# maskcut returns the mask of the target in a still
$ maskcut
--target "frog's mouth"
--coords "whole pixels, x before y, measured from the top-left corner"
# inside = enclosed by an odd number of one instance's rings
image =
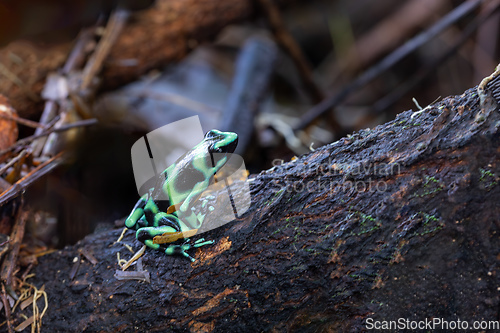
[[[209,148],[209,152],[211,155],[215,153],[221,154],[225,154],[232,153],[234,152],[237,146],[238,142],[238,138],[235,138],[234,140],[222,146],[216,148],[217,143],[213,143]]]

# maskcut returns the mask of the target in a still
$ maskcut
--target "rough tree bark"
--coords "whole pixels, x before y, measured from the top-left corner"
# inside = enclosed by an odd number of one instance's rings
[[[487,99],[490,105],[481,111],[476,89],[471,89],[459,96],[448,97],[417,114],[410,111],[401,113],[395,120],[374,129],[363,130],[287,163],[257,175],[251,183],[252,205],[249,211],[239,219],[203,235],[217,243],[193,251],[197,262],[148,250],[144,257],[144,268],[151,273],[151,282],[119,281],[112,276],[117,268],[115,252],[127,253],[122,245],[113,243],[121,231],[115,230],[90,235],[76,245],[40,258],[34,281],[38,287],[44,284],[49,296],[49,309],[42,324],[56,331],[102,331],[129,332],[136,331],[257,332],[261,331],[340,332],[357,332],[366,330],[367,320],[429,320],[433,318],[468,321],[470,326],[474,320],[499,320],[499,217],[500,181],[499,146],[500,115],[495,100]],[[81,248],[91,251],[99,261],[95,266],[84,260],[74,280],[68,278],[73,260]],[[140,245],[129,232],[124,240],[138,249]]]

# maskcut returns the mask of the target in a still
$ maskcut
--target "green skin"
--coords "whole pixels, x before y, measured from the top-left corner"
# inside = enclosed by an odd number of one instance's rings
[[[196,261],[185,251],[213,243],[213,241],[198,240],[192,244],[188,244],[188,238],[181,244],[168,243],[164,244],[157,244],[152,241],[155,236],[197,229],[202,225],[205,216],[201,213],[195,214],[192,209],[202,194],[213,182],[214,176],[224,165],[228,159],[227,155],[234,152],[238,141],[237,134],[230,132],[223,132],[216,130],[208,131],[203,140],[160,174],[154,187],[141,197],[124,223],[127,228],[137,230],[136,238],[147,246],[157,250],[164,251],[167,255],[180,254],[190,259],[192,261]],[[175,205],[177,210],[167,215],[166,210],[171,205]],[[169,200],[160,200],[167,193]]]

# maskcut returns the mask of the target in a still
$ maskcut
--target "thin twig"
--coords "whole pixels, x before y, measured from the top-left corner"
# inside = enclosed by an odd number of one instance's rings
[[[485,22],[500,9],[500,2],[496,0],[496,4],[488,8],[488,10],[477,17],[466,26],[461,35],[446,52],[441,55],[431,63],[423,68],[408,81],[400,85],[375,103],[373,105],[370,112],[370,116],[377,116],[392,105],[417,85],[429,76],[435,73],[435,69],[456,53],[459,48],[468,40],[474,31]],[[364,122],[358,127],[363,128],[368,123]]]
[[[56,114],[57,108],[55,101],[49,100],[45,102],[44,110],[40,119],[40,124],[44,125],[46,129],[51,127],[45,125],[49,123],[52,119],[57,118]],[[40,156],[43,149],[46,139],[35,140],[31,143],[31,147],[33,152],[33,156]],[[34,135],[38,135],[44,132],[44,128],[36,128]]]
[[[66,124],[54,129],[53,132],[61,132],[66,131],[73,128],[80,127],[84,127],[96,124],[98,123],[98,120],[95,118],[91,118],[93,119],[89,119],[77,121],[72,123]]]
[[[384,71],[391,67],[419,47],[440,33],[445,29],[477,8],[484,0],[470,0],[463,3],[445,16],[431,27],[410,40],[390,54],[374,66],[363,73],[338,93],[327,98],[312,108],[301,117],[301,120],[295,130],[300,130],[306,127],[319,117],[338,105],[349,95],[354,91],[365,85],[374,79]]]
[[[11,146],[0,151],[0,155],[2,155],[19,147],[29,143],[38,138],[46,136],[52,133],[62,132],[77,127],[81,127],[93,125],[97,123],[97,119],[93,118],[91,119],[83,120],[74,122],[69,124],[63,125],[57,128],[51,128],[42,133],[37,135],[33,135],[19,140]]]
[[[20,124],[24,125],[28,127],[35,128],[43,128],[44,126],[37,122],[22,118],[17,116],[5,114],[6,113],[0,113],[0,118],[2,118],[14,121]]]
[[[0,195],[0,206],[1,206],[16,196],[35,181],[43,176],[59,165],[62,161],[63,152],[60,153],[48,160],[38,166],[25,176],[19,180],[8,189],[1,194]]]
[[[290,55],[298,70],[301,79],[305,87],[309,92],[314,102],[320,102],[325,96],[313,79],[310,66],[299,46],[286,28],[278,8],[272,0],[258,0],[258,1],[266,16],[271,27],[271,29],[279,45]]]
[[[5,313],[6,320],[9,333],[13,333],[13,330],[11,324],[11,318],[10,305],[8,301],[7,296],[5,285],[2,282],[2,292],[1,297]]]
[[[0,169],[0,176],[8,170],[8,168],[9,168],[24,157],[26,156],[27,152],[26,150],[23,150],[20,154],[13,158],[5,165],[1,168]]]
[[[105,60],[109,53],[113,45],[123,28],[129,16],[129,11],[124,9],[119,8],[114,11],[111,16],[103,36],[97,48],[94,53],[88,61],[83,71],[81,90],[86,90],[90,85],[94,78],[101,69]]]
[[[0,61],[0,74],[4,75],[6,78],[18,86],[21,90],[25,92],[29,98],[36,102],[40,101],[40,97],[33,92],[30,88],[31,87],[27,87],[25,83],[14,73],[2,63]]]
[[[12,279],[14,270],[17,264],[17,259],[19,252],[20,247],[24,236],[26,221],[29,214],[27,211],[23,211],[23,200],[21,197],[21,203],[19,207],[12,233],[10,237],[10,249],[8,255],[2,264],[1,273],[1,279],[5,284],[6,289],[12,289]]]
[[[293,37],[286,28],[278,8],[272,0],[257,0],[266,15],[276,40],[281,47],[289,54],[295,65],[305,88],[309,93],[314,103],[318,103],[326,97],[323,92],[313,79],[311,68],[301,49]],[[342,127],[336,118],[333,113],[330,120],[334,131],[337,133],[342,133]]]
[[[77,40],[66,61],[62,69],[62,74],[68,74],[75,69],[79,68],[83,65],[85,58],[85,49],[90,41],[94,38],[95,26],[90,28],[82,29],[77,38]]]

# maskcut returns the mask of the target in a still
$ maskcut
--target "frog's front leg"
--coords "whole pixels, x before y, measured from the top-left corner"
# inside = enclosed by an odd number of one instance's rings
[[[125,226],[130,229],[139,229],[139,228],[147,225],[144,214],[144,209],[148,200],[148,194],[144,194],[138,201],[130,214],[127,218],[125,222]]]

